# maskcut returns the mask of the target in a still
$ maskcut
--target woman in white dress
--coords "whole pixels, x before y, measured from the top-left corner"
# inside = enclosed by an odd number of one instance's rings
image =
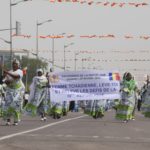
[[[13,69],[9,71],[5,70],[4,71],[5,77],[3,81],[6,85],[5,96],[5,102],[3,110],[3,118],[8,121],[7,122],[6,125],[10,125],[11,123],[11,117],[13,117],[14,123],[14,125],[18,125],[18,123],[20,120],[21,111],[22,109],[23,97],[25,90],[25,89],[24,85],[22,81],[23,73],[21,69],[20,68],[20,62],[16,59],[14,59],[12,63],[12,67]]]
[[[31,115],[34,116],[38,114],[41,116],[41,120],[44,121],[46,121],[46,117],[48,106],[47,93],[47,87],[48,81],[46,77],[45,75],[44,77],[43,70],[41,69],[37,69],[37,74],[33,79],[32,83],[30,87],[30,94],[29,98],[28,103],[25,107],[25,111],[26,113]]]

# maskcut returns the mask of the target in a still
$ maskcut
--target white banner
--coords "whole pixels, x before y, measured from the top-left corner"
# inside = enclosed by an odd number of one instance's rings
[[[50,93],[51,101],[62,101],[81,100],[91,100],[110,99],[119,99],[120,97],[120,77],[118,72],[111,72],[91,71],[80,71],[72,72],[74,71],[70,71],[66,72],[52,73],[49,77],[50,87]]]

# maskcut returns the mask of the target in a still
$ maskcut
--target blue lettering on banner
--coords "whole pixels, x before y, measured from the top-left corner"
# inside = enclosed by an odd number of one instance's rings
[[[116,88],[112,88],[111,87],[110,92],[116,92],[118,90]]]
[[[110,84],[113,86],[119,86],[119,83],[114,82]]]
[[[99,83],[99,87],[109,87],[110,85],[110,83]]]
[[[68,85],[51,85],[51,88],[63,88],[63,89],[68,87],[66,86]]]
[[[97,87],[96,83],[90,83],[86,84],[82,83],[84,84],[70,84],[68,85],[70,89],[71,88],[77,88],[90,87]]]
[[[109,88],[103,88],[103,92],[109,92]]]

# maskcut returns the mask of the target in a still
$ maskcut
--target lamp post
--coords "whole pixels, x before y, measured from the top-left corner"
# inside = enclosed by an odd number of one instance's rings
[[[29,50],[23,49],[23,51],[27,53],[27,68],[26,73],[25,86],[25,91],[27,91],[28,87],[28,76],[29,62]]]
[[[14,6],[22,2],[33,1],[31,0],[21,0],[17,2],[13,3],[12,4],[12,0],[10,0],[10,62],[12,62],[13,55],[12,44],[13,44],[12,39],[12,6]]]
[[[36,53],[37,55],[36,56],[38,61],[39,56],[39,52],[38,41],[39,43],[38,38],[38,27],[48,22],[49,22],[53,21],[50,19],[39,23],[37,20],[36,27]]]
[[[83,57],[82,59],[82,70],[84,70],[84,63],[85,59]]]
[[[77,68],[76,66],[77,64],[77,55],[79,55],[79,52],[75,52],[75,68],[74,68],[76,72]]]
[[[75,43],[71,43],[67,45],[64,45],[64,70],[65,72],[66,60],[66,48],[74,44]]]
[[[55,55],[55,48],[54,50],[55,46],[54,44],[56,43],[54,43],[55,37],[52,37],[52,67],[54,67]],[[57,35],[60,35],[58,36],[64,35],[67,33],[62,33]]]

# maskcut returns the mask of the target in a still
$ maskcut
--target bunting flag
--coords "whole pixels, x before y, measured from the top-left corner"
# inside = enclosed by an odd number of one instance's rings
[[[78,61],[92,62],[150,62],[150,59],[97,59],[89,58],[91,59],[87,58],[83,58],[85,59],[67,59],[66,61],[70,62],[69,61],[71,62],[76,60],[76,61],[80,60]],[[65,60],[61,59],[58,59],[54,61],[60,62],[63,62]]]
[[[138,50],[140,49],[132,50],[126,50],[122,49],[118,50],[106,50],[108,49],[102,50],[93,50],[95,49],[87,50],[77,50],[73,49],[71,50],[66,50],[66,53],[71,52],[77,52],[79,54],[91,54],[89,55],[94,54],[101,54],[105,53],[103,54],[110,53],[120,53],[124,54],[127,53],[125,54],[134,53],[150,53],[150,50]],[[13,52],[20,52],[24,51],[24,49],[18,48],[13,48]],[[49,49],[45,50],[47,49],[40,49],[39,52],[46,53],[51,51]],[[27,49],[28,52],[32,54],[32,53],[36,53],[36,50],[34,49]],[[55,50],[55,54],[57,53],[61,53],[64,51],[60,50]],[[3,49],[5,48],[1,49],[0,50],[10,51],[8,50],[10,49]]]
[[[141,39],[147,40],[150,39],[150,36],[140,36],[140,40]]]
[[[38,36],[38,38],[43,39],[51,38],[52,39],[68,38],[74,38],[76,37],[84,39],[111,39],[120,38],[113,34],[99,35],[94,35],[96,34],[90,35],[82,35],[76,36],[73,34],[66,35],[68,34],[64,35],[66,36],[62,35],[48,35],[46,36],[42,35]],[[123,35],[122,37],[125,39],[137,39],[148,40],[150,39],[150,35],[142,35],[138,36],[128,35]],[[19,35],[13,34],[12,37],[21,37],[29,39],[30,38],[37,38],[30,35]]]
[[[84,5],[86,4],[90,6],[94,5],[104,7],[118,8],[116,7],[122,8],[126,6],[137,7],[135,8],[140,7],[141,7],[149,5],[149,3],[143,2],[139,3],[139,2],[132,3],[134,2],[114,2],[104,1],[106,2],[101,1],[87,0],[49,0],[50,3],[60,3],[58,4],[63,3],[69,3],[78,4],[76,3],[80,4],[84,4]]]

